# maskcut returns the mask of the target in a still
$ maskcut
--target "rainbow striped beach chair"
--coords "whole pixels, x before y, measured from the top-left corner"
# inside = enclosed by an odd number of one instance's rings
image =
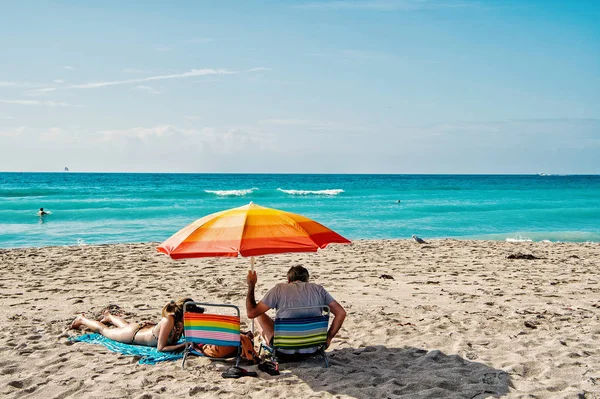
[[[192,343],[201,344],[209,344],[221,346],[233,346],[238,348],[236,358],[235,367],[239,366],[241,354],[240,325],[240,312],[238,306],[223,304],[213,304],[193,302],[186,302],[184,305],[184,336],[186,344],[182,365],[184,369],[186,359],[192,348]],[[235,315],[231,316],[213,313],[204,313],[205,308],[218,308],[222,310],[231,309],[235,311]],[[195,354],[204,355],[194,351]]]
[[[296,318],[276,318],[274,322],[274,335],[272,345],[268,345],[262,344],[260,350],[264,349],[272,354],[274,363],[278,363],[277,355],[279,350],[298,350],[302,349],[315,348],[314,355],[320,354],[323,358],[326,368],[329,367],[328,359],[325,351],[326,347],[327,334],[329,322],[330,310],[328,306],[312,306],[310,307],[301,307],[285,308],[285,310],[292,310],[321,309],[323,314],[319,316]],[[279,353],[285,355],[284,351]]]

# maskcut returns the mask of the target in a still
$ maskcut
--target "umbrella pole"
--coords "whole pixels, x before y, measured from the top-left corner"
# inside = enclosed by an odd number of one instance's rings
[[[255,260],[254,256],[251,256],[250,261],[250,270],[254,272],[254,268]],[[251,322],[251,326],[253,337],[253,347],[255,343],[255,339],[254,334],[255,333],[254,326],[254,320],[253,318]]]

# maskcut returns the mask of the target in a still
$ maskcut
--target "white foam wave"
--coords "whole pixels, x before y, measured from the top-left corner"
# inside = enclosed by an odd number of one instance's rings
[[[250,188],[252,189],[231,190],[205,190],[206,193],[209,193],[214,194],[218,196],[243,196],[251,193],[256,190],[258,190],[258,188]]]
[[[83,240],[85,239],[79,238],[77,240],[77,245],[80,246],[85,246],[88,244]]]
[[[530,238],[519,236],[511,238],[506,238],[506,241],[509,242],[530,242],[534,241]]]
[[[294,195],[323,195],[334,196],[344,192],[344,190],[342,189],[338,189],[316,190],[286,190],[279,188],[277,190],[287,194]]]

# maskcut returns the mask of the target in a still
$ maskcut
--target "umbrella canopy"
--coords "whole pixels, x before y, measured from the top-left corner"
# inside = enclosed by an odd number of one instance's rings
[[[167,254],[175,259],[201,257],[221,257],[252,256],[271,254],[295,252],[315,252],[320,248],[324,248],[331,243],[350,243],[350,241],[324,226],[310,219],[303,216],[279,210],[260,206],[251,202],[247,205],[215,213],[199,219],[175,234],[157,247],[158,251]]]

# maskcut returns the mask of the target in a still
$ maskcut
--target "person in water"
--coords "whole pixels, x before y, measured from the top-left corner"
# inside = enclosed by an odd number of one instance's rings
[[[83,326],[112,340],[123,343],[155,347],[162,352],[169,352],[181,350],[185,348],[185,343],[177,343],[181,337],[183,332],[183,306],[185,302],[194,302],[189,298],[181,298],[177,300],[168,302],[163,308],[161,320],[156,324],[148,322],[144,323],[138,323],[128,322],[124,318],[111,314],[107,309],[103,314],[103,318],[99,321],[93,320],[88,318],[83,315],[78,316],[71,324],[71,328],[78,329]],[[112,324],[116,328],[110,328],[107,324]]]
[[[38,212],[38,215],[41,216],[47,215],[48,213],[43,210],[45,209],[41,208],[40,209]]]

